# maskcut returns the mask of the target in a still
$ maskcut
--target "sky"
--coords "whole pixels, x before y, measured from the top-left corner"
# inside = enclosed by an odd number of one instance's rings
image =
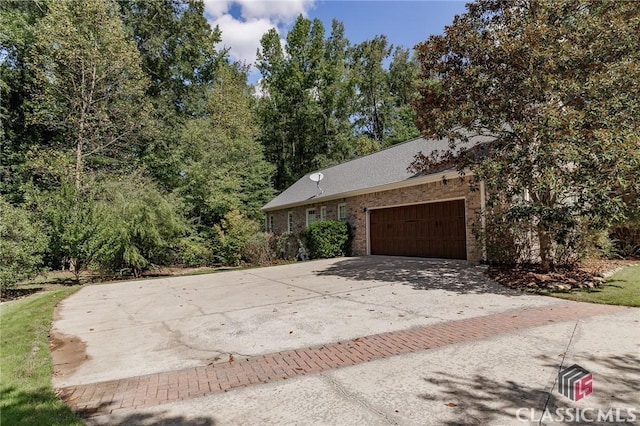
[[[445,1],[423,0],[400,1],[386,0],[204,0],[206,17],[213,28],[218,25],[222,32],[222,41],[218,48],[228,47],[231,59],[253,65],[262,35],[272,28],[276,28],[281,38],[285,38],[297,16],[301,14],[310,19],[319,18],[325,26],[325,37],[329,35],[333,17],[344,23],[346,37],[353,45],[384,33],[390,44],[412,48],[416,44],[427,39],[432,34],[441,34],[445,26],[452,23],[454,16],[465,12],[465,2],[455,0]],[[254,68],[250,74],[250,82],[256,82],[260,75]]]

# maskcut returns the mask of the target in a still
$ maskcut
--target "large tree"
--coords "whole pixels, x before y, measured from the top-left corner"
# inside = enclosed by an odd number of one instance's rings
[[[153,132],[147,134],[139,155],[142,161],[163,188],[170,190],[179,185],[179,158],[175,153],[179,151],[180,134],[188,119],[206,116],[207,98],[216,76],[217,68],[228,61],[224,51],[218,52],[214,46],[221,41],[220,30],[211,28],[204,15],[204,3],[200,0],[119,0],[123,22],[132,35],[141,57],[142,68],[150,81],[145,94],[153,106],[154,115]]]
[[[62,132],[64,136],[64,147],[74,152],[75,162],[75,186],[81,189],[83,177],[88,161],[92,159],[102,167],[114,167],[135,161],[136,146],[148,117],[148,103],[145,97],[145,90],[148,82],[141,68],[139,54],[133,41],[127,34],[120,18],[118,4],[109,0],[74,0],[62,2],[51,2],[47,16],[41,19],[35,29],[35,38],[29,64],[34,78],[31,121]]]
[[[251,219],[261,219],[262,215],[260,208],[273,197],[271,183],[272,165],[265,161],[262,146],[257,138],[259,132],[253,106],[254,100],[251,89],[246,83],[246,70],[230,64],[220,67],[206,107],[208,113],[206,118],[195,118],[187,122],[182,131],[178,153],[181,165],[179,184],[176,190],[186,202],[189,214],[205,232],[220,221],[229,211],[237,210],[242,212]]]
[[[502,0],[481,0],[467,6],[467,13],[456,18],[443,35],[433,36],[416,47],[423,83],[416,104],[420,129],[428,136],[444,136],[463,141],[476,134],[493,135],[495,140],[481,156],[476,149],[456,158],[459,168],[470,167],[478,180],[485,181],[492,200],[502,199],[509,203],[504,217],[513,223],[520,221],[531,224],[539,247],[540,262],[547,268],[565,260],[562,255],[578,247],[586,229],[602,227],[638,208],[638,174],[640,159],[640,38],[640,4],[633,2]],[[416,164],[417,168],[426,169],[431,164],[422,157]]]

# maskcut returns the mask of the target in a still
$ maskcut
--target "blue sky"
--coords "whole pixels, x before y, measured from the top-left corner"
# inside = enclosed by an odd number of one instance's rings
[[[420,0],[407,1],[375,0],[204,0],[207,18],[212,26],[218,25],[222,31],[222,41],[221,45],[230,49],[230,54],[233,59],[253,64],[261,36],[271,28],[276,28],[283,40],[298,14],[302,14],[309,19],[318,18],[322,20],[328,36],[331,26],[331,20],[335,18],[344,23],[346,36],[353,45],[383,33],[391,44],[412,48],[416,43],[426,40],[430,35],[442,33],[444,26],[451,23],[455,15],[465,13],[465,1],[442,1]],[[250,79],[253,83],[260,76],[255,70]]]

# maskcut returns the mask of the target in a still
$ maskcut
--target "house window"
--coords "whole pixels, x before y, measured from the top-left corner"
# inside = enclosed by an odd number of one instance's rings
[[[339,204],[338,207],[338,220],[346,221],[347,217],[347,209],[346,204]]]
[[[322,206],[320,209],[320,219],[321,221],[325,221],[327,218],[327,208],[326,206]]]
[[[273,232],[274,226],[274,217],[273,215],[269,215],[268,217],[267,230],[269,232]]]
[[[308,209],[306,219],[307,217],[307,223],[306,225],[308,226],[315,222],[316,220],[316,210],[315,208],[313,209]]]
[[[288,212],[287,231],[289,233],[293,232],[293,212]]]

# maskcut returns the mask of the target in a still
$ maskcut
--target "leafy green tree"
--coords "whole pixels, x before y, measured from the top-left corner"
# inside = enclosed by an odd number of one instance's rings
[[[101,246],[101,241],[109,231],[107,223],[99,215],[94,197],[86,193],[81,193],[70,180],[63,180],[58,188],[50,191],[44,191],[32,186],[27,192],[27,200],[31,208],[36,212],[36,216],[43,224],[44,231],[49,239],[49,243],[45,258],[47,265],[53,269],[68,269],[75,273],[77,280],[80,273],[96,260]]]
[[[26,117],[27,109],[26,104],[31,95],[29,88],[32,83],[32,74],[26,62],[34,39],[34,26],[46,14],[48,2],[36,0],[29,1],[7,0],[0,3],[0,74],[0,165],[0,192],[13,202],[22,202],[22,186],[26,179],[22,169],[26,160],[27,152],[34,146],[42,144],[54,144],[59,138],[58,134],[42,128],[35,128],[28,125]]]
[[[220,67],[215,85],[210,95],[207,106],[208,118],[193,119],[186,123],[182,135],[180,156],[182,165],[180,182],[176,191],[185,201],[191,217],[198,218],[198,225],[205,229],[209,229],[220,221],[230,210],[239,210],[252,219],[260,220],[262,216],[261,207],[272,198],[271,175],[274,168],[264,159],[262,146],[257,139],[258,131],[253,105],[254,100],[250,89],[246,82],[245,71],[231,64]]]
[[[416,126],[416,120],[417,116],[412,104],[413,100],[418,96],[417,80],[419,70],[418,63],[411,57],[409,49],[405,49],[401,47],[396,47],[393,53],[391,62],[389,66],[387,78],[392,102],[392,110],[390,123],[386,138],[385,145],[391,145],[395,143],[403,142],[420,136],[420,132]]]
[[[39,225],[27,210],[9,204],[4,198],[0,198],[0,289],[4,290],[21,281],[32,278],[43,270],[43,257],[47,244],[47,239]]]
[[[144,96],[147,81],[140,65],[140,58],[134,43],[128,36],[120,19],[117,4],[109,0],[74,0],[62,2],[51,2],[47,15],[39,21],[35,29],[35,40],[29,62],[34,77],[34,93],[30,120],[49,128],[62,131],[64,135],[64,146],[75,149],[75,186],[81,188],[85,166],[115,167],[134,161],[137,142],[148,118],[148,103]],[[94,164],[87,164],[92,158]]]
[[[604,227],[638,209],[638,165],[640,161],[640,69],[637,65],[640,61],[640,5],[636,2],[560,1],[556,2],[480,0],[467,6],[467,13],[456,18],[443,35],[433,36],[416,47],[421,70],[420,98],[416,103],[419,126],[426,136],[446,136],[464,141],[475,134],[492,135],[496,138],[483,155],[474,150],[455,156],[460,169],[471,167],[477,180],[484,180],[491,196],[490,201],[504,200],[510,204],[506,213],[513,222],[529,221],[536,236],[542,267],[547,268],[563,262],[560,254],[579,246],[576,240],[584,236],[585,229]],[[431,164],[422,157],[416,166],[422,170]]]
[[[274,186],[282,190],[310,170],[341,161],[353,155],[351,127],[350,123],[351,111],[350,103],[353,96],[353,85],[347,77],[346,57],[348,42],[344,36],[344,26],[337,21],[333,20],[331,35],[325,40],[323,24],[317,19],[312,21],[300,16],[287,36],[286,46],[283,51],[277,31],[271,30],[263,36],[258,54],[257,66],[263,77],[260,83],[262,95],[258,103],[258,113],[262,131],[261,140],[265,148],[266,158],[275,165]]]
[[[385,138],[386,129],[391,118],[391,96],[387,72],[384,68],[384,61],[390,56],[392,49],[384,35],[379,35],[370,40],[365,41],[352,48],[353,74],[356,84],[355,113],[354,118],[357,131],[366,135],[382,144]]]
[[[161,192],[152,182],[144,177],[130,177],[103,183],[97,195],[96,212],[106,231],[101,233],[97,237],[99,249],[94,260],[103,270],[115,272],[129,269],[135,276],[139,276],[141,272],[155,265],[171,263],[179,250],[181,239],[190,233],[190,229],[185,219],[180,212],[182,207],[177,199]]]
[[[197,0],[118,0],[122,11],[122,18],[126,27],[132,34],[141,57],[142,68],[149,81],[146,91],[146,96],[153,106],[153,123],[151,131],[146,133],[139,154],[142,162],[164,189],[172,190],[180,184],[180,158],[177,154],[180,150],[181,133],[186,122],[193,118],[204,118],[206,114],[207,99],[216,77],[218,67],[227,63],[226,51],[218,52],[213,46],[221,40],[219,30],[211,28],[204,15],[204,2]]]

